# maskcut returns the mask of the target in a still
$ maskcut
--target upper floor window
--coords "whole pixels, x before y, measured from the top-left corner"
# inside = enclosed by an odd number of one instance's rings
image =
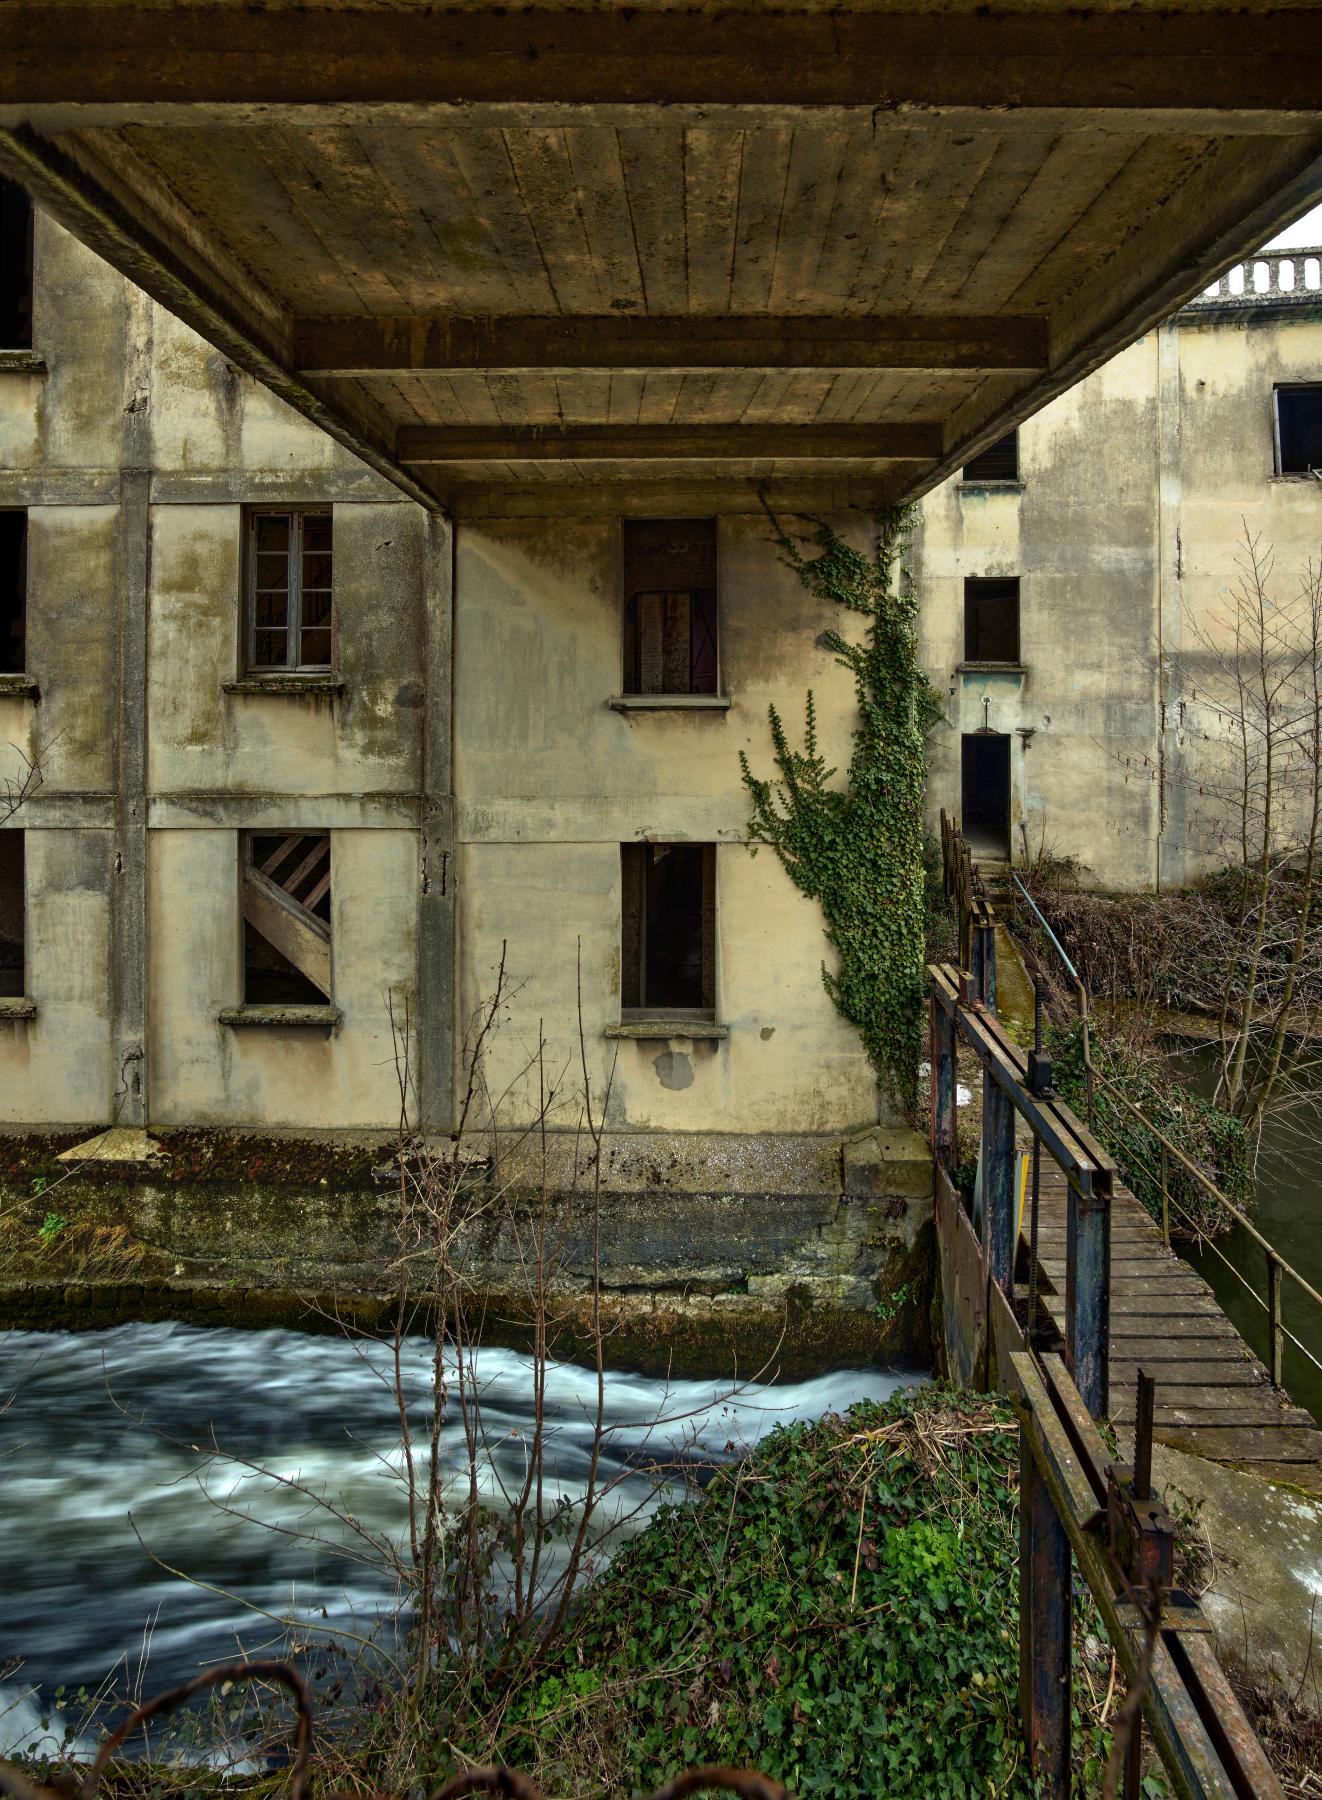
[[[625,520],[623,538],[624,609],[624,693],[633,695],[714,694],[718,691],[717,628],[717,521],[709,520]]]
[[[968,482],[1018,481],[1019,477],[1018,436],[1016,427],[966,464],[963,469],[963,480]]]
[[[22,674],[26,666],[27,514],[25,510],[0,510],[0,674]]]
[[[0,179],[0,349],[28,349],[32,348],[33,224],[31,203],[25,190],[9,180]]]
[[[1312,470],[1322,470],[1322,383],[1279,386],[1275,388],[1276,432],[1276,473],[1281,474],[1305,474]]]
[[[1007,578],[965,578],[965,632],[964,657],[966,662],[993,663],[1018,663],[1020,652],[1020,583],[1017,577]]]
[[[328,510],[252,509],[247,514],[247,593],[246,658],[249,671],[328,671],[333,665],[332,595],[332,513]]]

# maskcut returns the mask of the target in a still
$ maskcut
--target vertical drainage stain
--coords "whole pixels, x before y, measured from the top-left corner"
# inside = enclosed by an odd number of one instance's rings
[[[662,1086],[670,1090],[684,1090],[693,1084],[694,1076],[690,1057],[686,1053],[667,1050],[654,1059],[653,1064]]]

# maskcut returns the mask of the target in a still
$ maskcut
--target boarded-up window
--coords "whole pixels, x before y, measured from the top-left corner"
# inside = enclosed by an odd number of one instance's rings
[[[714,1019],[716,933],[715,846],[688,844],[630,844],[621,846],[622,888],[622,1008],[625,1014],[641,1012],[690,1012]]]
[[[328,833],[245,833],[241,899],[244,924],[244,999],[247,1003],[324,1005],[331,998],[331,845]]]
[[[27,193],[15,183],[0,179],[0,349],[27,349],[32,347],[33,235],[32,207]]]
[[[1020,603],[1020,584],[1017,578],[967,578],[965,582],[965,661],[1018,663],[1020,651],[1019,615]]]
[[[247,515],[248,548],[247,561],[247,662],[251,671],[329,670],[333,659],[332,512],[250,509]]]
[[[27,513],[21,510],[0,510],[0,673],[23,673],[26,665]]]
[[[1322,384],[1279,386],[1275,391],[1277,435],[1277,472],[1283,474],[1306,473],[1312,470],[1322,471]]]
[[[963,469],[963,479],[967,482],[1017,481],[1019,473],[1018,444],[1017,428],[997,441],[971,460]]]
[[[0,829],[0,996],[12,997],[24,995],[25,891],[25,841],[23,831],[14,829]]]
[[[715,694],[718,690],[717,631],[717,537],[715,520],[625,520],[624,525],[624,692],[628,694]]]

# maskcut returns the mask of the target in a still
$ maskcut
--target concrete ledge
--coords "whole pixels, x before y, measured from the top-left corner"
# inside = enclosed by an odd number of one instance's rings
[[[221,683],[225,694],[275,696],[318,696],[343,694],[347,686],[346,677],[332,673],[315,673],[303,674],[292,672],[285,674],[247,676]]]
[[[608,1039],[633,1040],[723,1040],[729,1036],[728,1027],[714,1020],[695,1019],[677,1016],[642,1019],[622,1019],[619,1023],[605,1026],[603,1035]]]
[[[22,698],[37,701],[40,697],[40,687],[35,679],[23,673],[0,673],[0,698]]]
[[[217,1015],[219,1023],[232,1027],[301,1028],[316,1028],[328,1031],[339,1024],[342,1018],[341,1010],[333,1005],[280,1005],[245,1004],[222,1009]]]
[[[7,372],[27,374],[44,374],[48,372],[48,366],[44,355],[30,349],[9,349],[0,351],[0,372]]]
[[[701,694],[661,695],[614,695],[606,702],[611,709],[623,713],[638,711],[678,711],[727,712],[733,703],[729,696]]]
[[[13,1021],[24,1021],[36,1018],[38,1009],[35,1000],[21,996],[0,996],[0,1022]]]
[[[848,1195],[861,1198],[884,1197],[922,1198],[931,1196],[933,1189],[933,1158],[928,1140],[907,1127],[879,1127],[846,1139],[842,1147],[843,1191]]]

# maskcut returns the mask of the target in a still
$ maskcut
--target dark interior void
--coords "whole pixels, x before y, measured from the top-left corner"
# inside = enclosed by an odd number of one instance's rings
[[[1279,454],[1279,473],[1306,473],[1311,469],[1322,469],[1322,383],[1308,386],[1282,387],[1276,389]]]
[[[1020,608],[1019,578],[965,578],[965,635],[964,658],[970,662],[1018,662],[1020,654],[1019,616]]]
[[[991,732],[975,732],[962,737],[962,785],[961,814],[964,833],[976,849],[993,850],[1004,857],[1009,855],[1010,778],[1010,739],[1008,735]]]
[[[20,510],[0,511],[0,674],[25,672],[26,572],[27,513]]]
[[[32,208],[26,192],[15,183],[0,178],[0,349],[26,349],[32,347]]]
[[[716,693],[718,681],[716,531],[715,520],[625,520],[623,532],[624,616],[624,692],[631,694]]]
[[[0,830],[0,997],[22,996],[24,992],[24,935],[25,921],[24,832],[14,829]]]
[[[1019,473],[1017,427],[978,455],[963,468],[963,479],[967,482],[1016,481]]]
[[[621,846],[623,890],[622,923],[622,1008],[714,1012],[715,987],[714,974],[715,929],[714,910],[715,847],[710,845],[633,844]]]
[[[265,1005],[325,1005],[327,996],[248,920],[244,921],[244,1002]],[[313,849],[324,841],[324,834],[252,833],[247,840],[251,864],[282,887],[311,861]],[[327,882],[322,893],[308,883],[323,865],[317,863],[303,880],[297,881],[291,897],[301,903],[315,895],[310,911],[328,924],[330,916],[330,890]]]

